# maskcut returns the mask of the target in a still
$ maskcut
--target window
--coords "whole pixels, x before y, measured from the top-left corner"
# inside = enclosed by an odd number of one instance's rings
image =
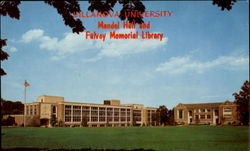
[[[91,117],[91,121],[93,122],[97,122],[98,121],[98,117]]]
[[[93,116],[97,117],[98,115],[98,107],[91,107],[91,116]]]
[[[211,112],[211,110],[209,109],[207,109],[207,112]]]
[[[211,119],[211,115],[207,115],[207,119]]]
[[[215,116],[218,116],[219,115],[219,111],[217,110],[215,110]]]
[[[205,115],[200,115],[200,119],[205,119]]]
[[[99,116],[101,117],[105,117],[106,114],[105,109],[106,108],[100,107],[99,110]]]
[[[115,122],[119,121],[119,117],[114,117],[114,121],[117,121]]]
[[[205,109],[201,109],[201,112],[205,112]]]
[[[126,121],[126,117],[121,117],[121,121]]]
[[[127,108],[127,117],[130,117],[130,113],[131,113],[129,108],[128,110]]]
[[[52,109],[52,113],[55,114],[56,112],[56,106],[53,106]]]
[[[192,111],[190,109],[189,114],[189,116],[192,116]]]
[[[36,107],[38,106],[34,105],[34,115],[37,115],[37,108]]]
[[[30,105],[30,115],[33,115],[33,107],[34,106]]]
[[[133,120],[136,121],[141,121],[141,110],[134,110],[133,113]]]
[[[113,118],[111,117],[107,117],[107,121],[111,122],[112,120],[113,122]]]
[[[105,117],[99,117],[99,121],[103,121],[101,122],[105,121]]]
[[[119,108],[114,108],[114,116],[119,116]]]
[[[107,108],[107,116],[108,116],[112,117],[113,115],[113,108]]]
[[[179,119],[182,119],[183,117],[183,110],[179,110]]]
[[[71,114],[72,110],[71,109],[71,105],[65,105],[65,122],[71,122],[71,117],[72,119]]]
[[[126,109],[121,109],[121,116],[126,116]]]
[[[73,106],[73,122],[80,122],[81,120],[81,106]]]
[[[82,117],[87,119],[87,121],[89,121],[90,107],[86,106],[82,106]]]
[[[29,107],[30,106],[26,105],[26,114],[29,115]]]

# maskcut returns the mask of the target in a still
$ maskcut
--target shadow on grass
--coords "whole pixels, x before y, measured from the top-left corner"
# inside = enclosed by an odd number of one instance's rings
[[[35,148],[12,148],[8,149],[0,149],[3,151],[154,151],[156,150],[148,149],[130,149],[132,150],[120,149],[117,150],[113,149],[89,149],[91,148],[87,149],[89,148],[83,149],[51,149]]]

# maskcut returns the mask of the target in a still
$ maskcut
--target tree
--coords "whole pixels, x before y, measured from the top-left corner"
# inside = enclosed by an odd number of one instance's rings
[[[164,105],[160,106],[159,107],[157,110],[157,114],[160,125],[163,125],[161,124],[166,125],[167,125],[167,124],[169,120],[168,110],[166,106]]]
[[[81,126],[84,127],[88,127],[88,121],[86,116],[84,115],[83,114],[82,119]]]
[[[1,62],[8,59],[9,55],[4,51],[2,49],[5,45],[6,47],[6,41],[8,40],[4,39],[0,39],[0,58]],[[6,75],[6,73],[1,67],[0,69],[0,76],[5,75]]]
[[[57,121],[56,115],[52,114],[51,116],[50,123],[52,127],[56,126],[58,122]]]
[[[229,12],[232,8],[232,5],[237,1],[235,0],[213,0],[213,5],[218,5],[219,8],[220,6],[222,11],[226,8]]]
[[[167,121],[168,125],[174,125],[174,121],[175,123],[174,118],[174,110],[172,109],[173,110],[168,110],[168,123]]]
[[[59,128],[60,127],[64,127],[65,125],[65,124],[61,119],[58,123]]]
[[[235,101],[237,105],[237,111],[239,114],[239,119],[243,124],[244,125],[248,125],[249,123],[249,115],[250,105],[249,107],[250,99],[250,83],[249,81],[245,81],[239,92],[240,93],[233,93],[234,98],[235,96]]]
[[[6,119],[2,119],[1,124],[1,125],[6,126],[13,126],[15,123],[15,118],[11,116],[7,116],[9,117]]]
[[[1,113],[2,115],[15,114],[23,114],[24,112],[24,104],[23,104],[19,101],[14,102],[12,101],[6,100],[1,98]]]

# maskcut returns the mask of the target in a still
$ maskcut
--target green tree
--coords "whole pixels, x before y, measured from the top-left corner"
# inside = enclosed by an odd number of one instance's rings
[[[175,123],[174,118],[174,110],[172,109],[173,110],[168,110],[168,123],[167,121],[168,125],[174,125],[174,121]]]
[[[88,121],[86,116],[84,115],[83,114],[82,119],[81,126],[84,127],[88,127]]]
[[[237,110],[239,114],[239,119],[243,125],[248,125],[249,123],[249,114],[250,106],[249,108],[250,100],[250,83],[249,81],[245,81],[239,92],[240,93],[233,93],[234,98],[235,96],[235,101],[237,105]]]
[[[58,123],[59,128],[60,127],[64,127],[65,125],[65,124],[61,119]]]
[[[56,126],[58,122],[55,114],[52,114],[51,116],[50,123],[52,127]]]
[[[162,125],[167,125],[169,121],[168,110],[166,106],[164,105],[160,106],[159,107],[157,110],[157,115],[158,117],[157,118],[161,126]]]
[[[24,104],[21,103],[23,102],[17,101],[13,102],[15,101],[6,100],[2,98],[1,99],[1,113],[2,115],[15,114],[23,114],[24,110]]]
[[[10,117],[9,115],[7,119],[2,119],[1,125],[6,126],[13,126],[15,123],[15,118],[11,116]]]

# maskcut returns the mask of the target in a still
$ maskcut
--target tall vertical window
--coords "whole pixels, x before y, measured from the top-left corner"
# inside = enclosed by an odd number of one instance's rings
[[[99,121],[103,121],[101,122],[105,121],[105,118],[106,112],[104,107],[100,107],[99,110]]]
[[[121,109],[117,108],[114,108],[114,121],[119,121],[119,110]]]
[[[91,107],[91,121],[95,122],[98,121],[98,107]]]
[[[82,106],[82,117],[87,119],[87,121],[89,121],[90,107],[86,106]]]
[[[127,120],[129,123],[130,119],[130,113],[131,113],[130,109],[127,109]]]
[[[182,119],[183,117],[183,110],[179,110],[179,119]]]
[[[52,109],[52,113],[55,114],[56,114],[56,106],[53,106]]]
[[[71,122],[71,117],[72,119],[71,114],[72,110],[71,109],[71,105],[65,105],[65,122]]]
[[[34,115],[38,114],[37,113],[37,107],[38,106],[34,105]]]
[[[133,120],[136,121],[141,121],[141,110],[133,110]]]
[[[33,107],[34,106],[30,105],[30,115],[33,115]]]
[[[113,108],[107,108],[107,121],[110,121],[108,122],[113,121]]]
[[[26,114],[29,115],[29,107],[30,106],[26,105]]]
[[[73,106],[73,122],[80,122],[81,120],[81,106]]]

